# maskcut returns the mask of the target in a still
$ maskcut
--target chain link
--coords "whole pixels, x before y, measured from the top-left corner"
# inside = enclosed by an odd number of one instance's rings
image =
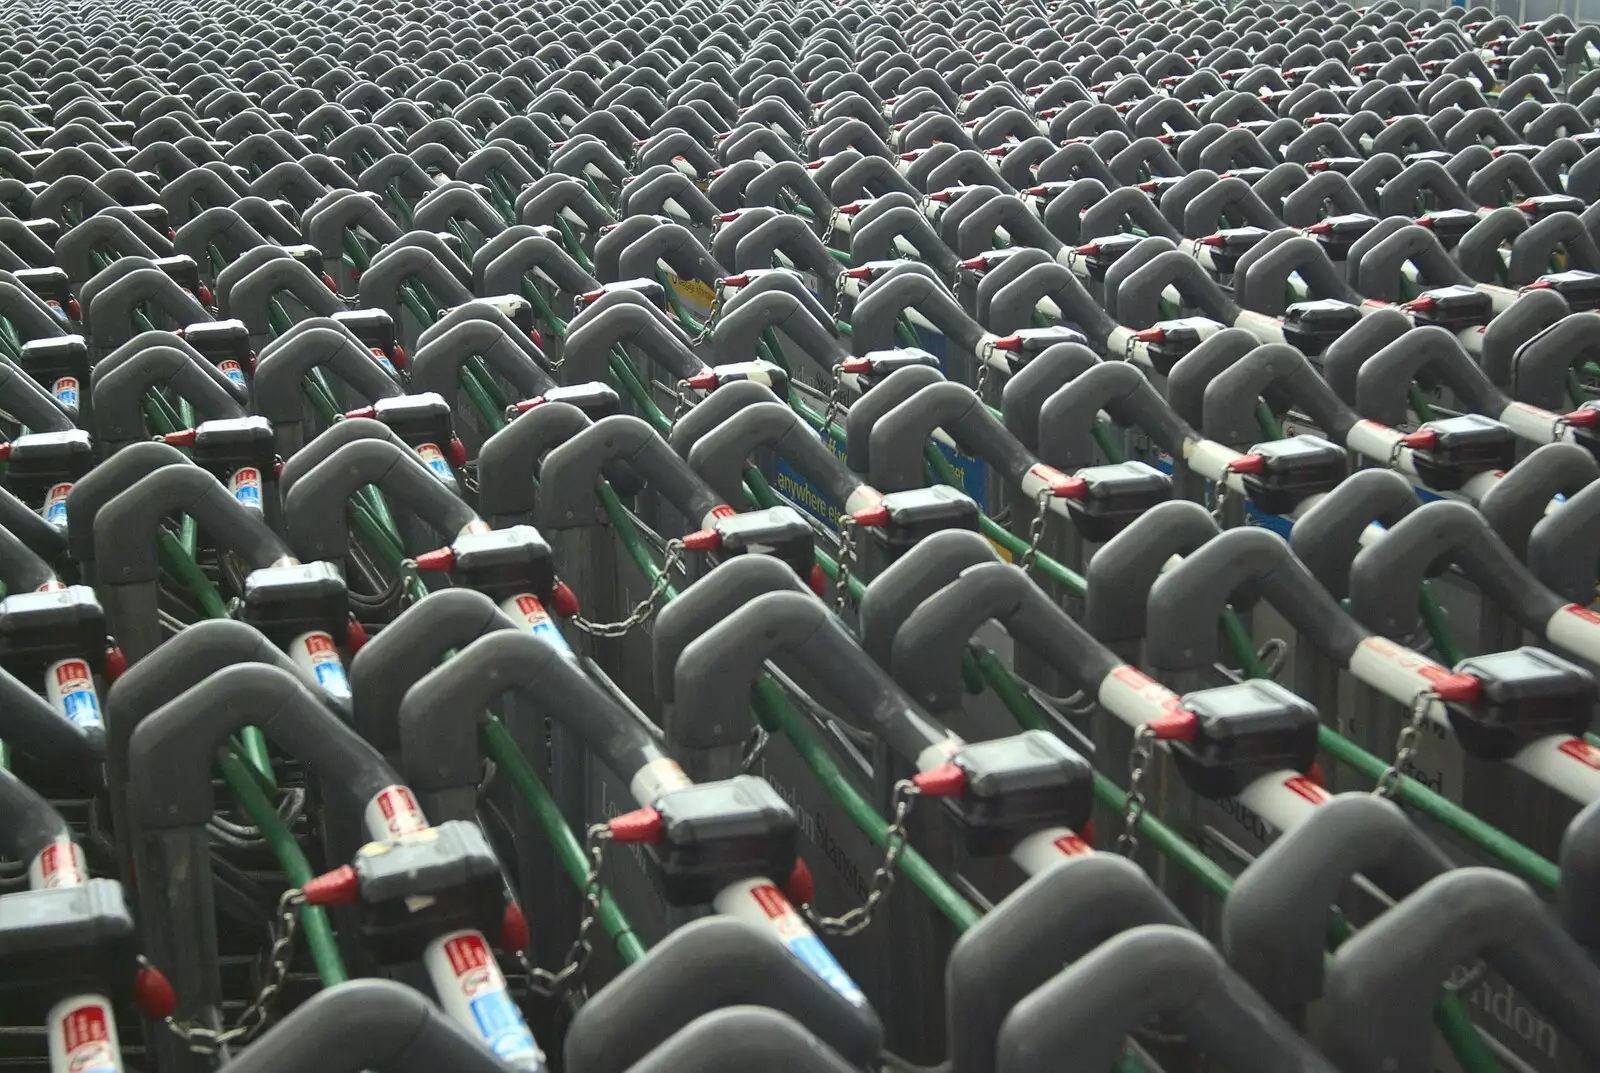
[[[1142,788],[1142,783],[1154,758],[1155,734],[1148,725],[1142,725],[1136,729],[1129,761],[1129,785],[1123,817],[1123,829],[1118,835],[1115,845],[1116,852],[1131,859],[1139,849],[1138,826],[1146,810],[1147,801]]]
[[[839,517],[839,530],[840,542],[838,558],[838,574],[836,588],[835,614],[842,615],[846,612],[849,600],[849,592],[850,570],[856,556],[854,535],[855,521],[850,515],[846,514]]]
[[[577,614],[570,620],[579,630],[594,637],[619,638],[648,621],[659,607],[666,590],[671,583],[671,571],[682,561],[686,548],[681,540],[673,539],[667,542],[665,547],[666,553],[659,572],[652,583],[650,590],[632,609],[625,619],[607,623],[595,622]]]
[[[822,245],[827,248],[837,229],[837,224],[838,216],[836,212],[829,212],[828,219],[820,240]]]
[[[981,402],[983,400],[986,387],[991,374],[991,367],[988,361],[980,354],[978,358],[978,367],[974,391]]]
[[[1372,795],[1391,800],[1399,791],[1407,766],[1416,752],[1421,730],[1432,702],[1437,699],[1437,694],[1429,690],[1420,691],[1413,702],[1409,719],[1397,736],[1395,760],[1379,775]]]
[[[892,802],[892,817],[887,829],[884,846],[884,859],[871,876],[867,895],[862,904],[837,917],[822,916],[808,903],[799,907],[811,926],[819,933],[830,936],[849,937],[859,934],[871,924],[875,910],[894,888],[897,862],[907,844],[906,824],[914,801],[921,792],[908,778],[895,783]]]
[[[606,848],[611,843],[612,835],[608,825],[600,823],[589,827],[586,836],[585,849],[588,865],[583,886],[584,907],[575,939],[567,954],[562,967],[554,973],[532,965],[524,953],[519,951],[517,956],[528,975],[531,989],[547,998],[558,998],[566,995],[579,986],[593,953],[592,932],[597,922],[603,895],[603,876]]]
[[[758,725],[753,727],[751,736],[745,748],[741,761],[740,770],[744,773],[749,773],[759,764],[764,753],[772,740],[772,735],[764,728]]]
[[[167,1029],[184,1041],[190,1052],[211,1057],[230,1045],[247,1043],[266,1027],[272,1003],[280,994],[289,969],[294,942],[298,933],[299,913],[304,904],[302,890],[293,887],[283,893],[277,904],[273,941],[268,952],[268,967],[262,985],[233,1027],[218,1031],[201,1026],[181,1023],[169,1015],[163,1022]],[[141,964],[149,964],[141,957]]]
[[[721,314],[722,298],[724,283],[723,279],[718,279],[713,289],[713,299],[708,311],[707,318],[702,324],[701,328],[691,340],[691,345],[699,346],[711,338]]]
[[[675,426],[683,415],[694,405],[690,400],[693,389],[686,379],[679,379],[674,388],[674,407],[669,419],[671,424]]]
[[[1035,502],[1036,512],[1029,525],[1029,545],[1018,563],[1025,572],[1030,572],[1037,558],[1042,541],[1045,534],[1049,502],[1052,497],[1051,489],[1046,487],[1037,494]]]
[[[1210,497],[1210,513],[1213,520],[1219,528],[1225,528],[1225,512],[1230,489],[1227,483],[1227,476],[1225,472],[1222,477],[1211,484]]]
[[[822,419],[822,425],[821,434],[825,440],[836,416],[845,409],[844,388],[843,380],[844,372],[842,363],[833,367],[832,382]]]

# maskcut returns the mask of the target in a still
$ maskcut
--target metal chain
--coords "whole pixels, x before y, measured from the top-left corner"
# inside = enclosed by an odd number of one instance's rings
[[[681,562],[686,549],[682,540],[672,539],[665,544],[665,556],[660,569],[646,595],[636,604],[625,619],[607,623],[595,622],[577,614],[570,620],[579,630],[594,637],[617,638],[624,636],[634,628],[647,622],[659,607],[666,590],[671,583],[671,572]]]
[[[1129,785],[1123,817],[1123,830],[1119,833],[1115,845],[1116,852],[1131,859],[1140,847],[1137,828],[1146,810],[1147,802],[1141,785],[1154,758],[1155,732],[1147,725],[1142,725],[1136,729],[1129,761]]]
[[[758,725],[753,727],[751,737],[746,746],[741,761],[740,770],[744,773],[749,773],[759,764],[764,753],[772,740],[771,734],[764,728]]]
[[[845,409],[843,377],[844,372],[842,363],[833,367],[832,383],[823,415],[821,435],[826,438],[835,418],[839,412]]]
[[[1025,572],[1030,572],[1037,558],[1046,528],[1048,503],[1052,497],[1052,491],[1048,487],[1040,490],[1035,500],[1036,512],[1029,525],[1029,545],[1018,563]]]
[[[723,280],[718,279],[713,290],[713,300],[708,312],[707,319],[703,322],[700,331],[691,339],[691,345],[699,346],[711,338],[721,313]]]
[[[1222,478],[1212,482],[1210,497],[1210,513],[1213,520],[1220,529],[1225,527],[1224,515],[1230,489],[1224,473]]]
[[[693,405],[690,401],[690,393],[693,389],[686,379],[679,379],[676,384],[674,390],[674,408],[669,420],[671,424],[675,426],[679,420]]]
[[[896,877],[896,864],[906,845],[908,836],[905,826],[913,803],[920,791],[908,778],[895,783],[892,801],[892,816],[886,832],[883,861],[871,876],[867,895],[862,904],[837,917],[821,916],[808,902],[799,907],[814,929],[824,935],[846,937],[857,935],[871,925],[876,907],[891,893]]]
[[[848,514],[840,516],[838,524],[840,541],[838,560],[838,571],[835,613],[842,616],[848,608],[849,592],[850,570],[856,554],[854,539],[855,520]]]
[[[299,913],[304,904],[304,896],[300,889],[292,888],[283,893],[277,904],[276,926],[273,930],[274,939],[268,953],[268,967],[262,986],[241,1014],[234,1027],[218,1031],[200,1026],[180,1023],[169,1015],[163,1022],[167,1028],[185,1042],[190,1051],[201,1055],[214,1056],[227,1046],[249,1042],[266,1026],[272,1002],[280,993],[289,969],[294,941],[298,933]]]
[[[1421,730],[1432,702],[1437,699],[1437,694],[1429,690],[1420,691],[1413,703],[1409,719],[1397,736],[1395,760],[1379,775],[1372,795],[1391,800],[1398,792],[1404,776],[1404,770],[1416,752]]]
[[[830,212],[825,228],[821,236],[821,245],[827,248],[837,229],[837,223],[838,217],[836,212]]]
[[[991,372],[991,365],[979,354],[979,364],[974,391],[981,402],[983,400],[985,391]]]
[[[564,996],[579,985],[593,953],[592,931],[597,922],[603,895],[603,873],[606,847],[611,844],[612,836],[609,826],[603,823],[590,825],[586,835],[585,849],[588,865],[583,886],[584,908],[574,942],[568,951],[562,967],[554,973],[531,965],[524,952],[518,951],[517,956],[528,975],[531,989],[545,997],[552,998]]]

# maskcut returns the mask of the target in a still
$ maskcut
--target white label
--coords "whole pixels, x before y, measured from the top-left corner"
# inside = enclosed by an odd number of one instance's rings
[[[554,648],[568,660],[577,660],[562,633],[542,603],[532,594],[518,594],[502,602],[501,608],[512,620],[517,627],[532,634],[538,639]]]
[[[1020,840],[1010,853],[1011,859],[1029,876],[1036,875],[1068,859],[1094,852],[1093,848],[1075,833],[1065,828],[1055,827],[1031,833]]]
[[[1186,464],[1195,472],[1213,481],[1224,479],[1229,473],[1228,467],[1237,459],[1242,457],[1240,453],[1218,442],[1206,439],[1194,440],[1186,440],[1183,444]]]
[[[87,994],[73,996],[63,1000],[50,1009],[47,1018],[52,1073],[121,1073],[122,1067],[114,1013],[108,999],[98,995]]]
[[[1367,458],[1387,464],[1404,435],[1389,427],[1373,421],[1363,420],[1352,426],[1346,437],[1345,447]]]
[[[1311,811],[1331,799],[1331,795],[1319,785],[1307,777],[1291,770],[1278,772],[1255,780],[1242,791],[1238,800],[1256,814],[1272,829],[1280,832],[1292,830],[1302,822]]]
[[[73,486],[69,483],[62,483],[52,487],[47,494],[44,506],[41,512],[46,521],[59,529],[65,529],[67,525],[67,498]]]
[[[1600,614],[1575,604],[1569,604],[1552,616],[1546,627],[1546,638],[1553,645],[1592,663],[1600,663]]]
[[[1179,696],[1130,665],[1122,665],[1112,672],[1100,683],[1097,698],[1100,705],[1127,724],[1136,728],[1154,720],[1182,710]]]
[[[368,348],[375,362],[386,372],[392,377],[397,377],[398,374],[389,356],[381,348],[373,347]]]
[[[82,659],[73,658],[56,662],[45,669],[46,697],[59,713],[76,725],[85,729],[103,727],[103,718],[89,665]]]
[[[512,1068],[527,1071],[544,1070],[544,1056],[508,993],[506,982],[484,937],[477,931],[456,931],[432,941],[424,952],[423,961],[443,1011]]]
[[[1285,339],[1281,322],[1275,318],[1247,310],[1242,310],[1234,323],[1234,326],[1248,331],[1263,343],[1284,343]]]
[[[262,476],[260,471],[252,467],[244,467],[234,472],[229,479],[229,490],[239,504],[258,514],[263,511],[262,488]]]
[[[1513,402],[1498,415],[1498,420],[1517,436],[1530,442],[1542,444],[1571,438],[1571,429],[1554,413],[1520,402]]]
[[[822,980],[853,1005],[866,1006],[865,996],[780,890],[764,877],[733,883],[717,895],[713,905],[717,911],[770,931],[784,947]]]
[[[325,692],[338,699],[349,699],[352,695],[338,649],[331,635],[322,631],[312,631],[295,638],[289,646],[289,654],[296,664],[318,683]]]
[[[455,481],[454,475],[445,456],[438,446],[430,443],[426,443],[416,447],[416,454],[430,471],[443,482],[453,485]]]
[[[642,807],[651,807],[666,793],[690,787],[693,783],[675,760],[665,757],[661,757],[646,764],[635,774],[630,782],[630,791],[635,801]]]
[[[1432,689],[1436,681],[1452,674],[1447,669],[1424,656],[1385,638],[1373,635],[1362,641],[1351,657],[1348,669],[1354,677],[1392,699],[1409,706],[1419,694]],[[1432,701],[1429,716],[1436,723],[1447,719],[1439,701]]]
[[[364,820],[369,836],[376,840],[384,840],[406,836],[428,829],[429,825],[410,790],[406,786],[396,785],[383,789],[369,801],[364,813]]]
[[[80,393],[80,383],[75,377],[61,377],[52,386],[52,393],[58,402],[64,407],[75,409],[79,407]]]
[[[72,841],[58,841],[45,846],[30,863],[28,875],[30,890],[44,890],[79,886],[88,881],[89,873],[83,851]]]

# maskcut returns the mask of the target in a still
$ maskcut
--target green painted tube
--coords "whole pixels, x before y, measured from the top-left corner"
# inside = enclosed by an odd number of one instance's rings
[[[1464,658],[1464,654],[1456,644],[1445,613],[1434,596],[1428,583],[1424,582],[1418,596],[1418,609],[1424,624],[1435,645],[1440,662],[1452,668]]]
[[[586,879],[589,862],[583,846],[568,826],[559,808],[499,720],[488,716],[480,726],[487,753],[510,778],[525,802],[534,813],[571,880],[581,887]],[[623,913],[608,893],[602,893],[597,920],[614,943],[619,957],[627,964],[634,964],[646,954],[646,948]]]
[[[292,885],[302,887],[315,876],[309,863],[291,834],[261,789],[250,776],[243,761],[233,754],[224,754],[219,762],[220,771],[230,791],[262,834]],[[301,910],[300,927],[323,987],[331,987],[349,979],[325,911],[320,907],[306,906]]]

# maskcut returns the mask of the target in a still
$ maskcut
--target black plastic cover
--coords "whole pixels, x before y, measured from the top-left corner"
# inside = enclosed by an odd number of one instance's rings
[[[337,639],[343,638],[348,621],[349,611],[347,589],[343,578],[333,564],[324,561],[286,566],[263,567],[252,571],[244,580],[241,620],[257,628],[270,639],[281,645],[304,633],[323,630]]]
[[[1286,342],[1310,356],[1321,354],[1332,343],[1361,320],[1362,315],[1359,307],[1334,299],[1319,299],[1292,303],[1285,311],[1282,328]]]
[[[1126,462],[1088,467],[1077,470],[1074,475],[1086,483],[1086,493],[1082,498],[1064,500],[1074,527],[1086,540],[1097,543],[1109,540],[1148,509],[1171,498],[1172,488],[1171,477],[1142,462]]]
[[[1089,821],[1093,808],[1093,774],[1091,765],[1056,736],[1040,731],[1029,731],[1016,736],[965,745],[952,760],[966,775],[966,786],[956,805],[970,853],[995,856],[1009,852],[1019,838],[1045,828],[1059,826],[1081,832]]]
[[[113,998],[125,998],[130,994],[137,944],[134,924],[119,882],[93,878],[83,885],[17,892],[0,899],[0,992],[17,1015],[37,1024],[51,1005],[70,994],[110,991]],[[16,1003],[26,1003],[26,1010],[16,1008]]]
[[[975,502],[959,490],[942,484],[927,488],[906,490],[885,495],[880,504],[888,511],[887,525],[866,530],[885,552],[891,562],[931,534],[948,529],[978,530],[979,509]]]
[[[1430,422],[1421,427],[1437,434],[1438,440],[1435,448],[1413,451],[1413,458],[1418,472],[1430,487],[1440,490],[1458,489],[1470,477],[1478,473],[1510,468],[1514,461],[1517,444],[1514,434],[1502,424],[1480,415],[1469,414]]]
[[[1478,702],[1470,707],[1453,703],[1447,707],[1451,725],[1463,748],[1472,755],[1495,760],[1507,759],[1532,742],[1554,734],[1582,735],[1592,723],[1597,684],[1588,671],[1541,649],[1526,647],[1517,650],[1477,656],[1462,661],[1454,670],[1476,677],[1480,683]]]
[[[496,934],[505,906],[503,879],[497,861],[481,829],[474,823],[453,821],[399,838],[370,843],[359,849],[353,862],[360,900],[360,928],[366,947],[381,964],[398,964],[418,959],[430,941],[450,931],[469,929]]]
[[[1244,474],[1243,479],[1250,501],[1267,514],[1286,514],[1310,496],[1331,491],[1348,473],[1348,457],[1343,449],[1319,437],[1300,435],[1291,438],[1260,443],[1252,446],[1251,453],[1263,457],[1266,466],[1261,473]]]
[[[533,526],[518,525],[485,533],[464,534],[458,537],[452,546],[454,560],[452,574],[459,585],[479,591],[498,602],[517,595],[532,593],[542,601],[549,602],[556,578],[550,545]]]
[[[108,643],[104,612],[92,588],[80,584],[52,591],[13,594],[0,601],[0,665],[25,680],[33,680],[36,671],[57,660],[72,657],[82,658],[98,673],[102,671]]]
[[[797,825],[792,810],[764,780],[746,775],[668,792],[653,805],[661,818],[661,840],[647,848],[661,876],[666,902],[677,907],[708,904],[722,889],[735,881],[766,876],[784,882],[794,869],[797,850]]]
[[[814,533],[809,523],[792,507],[778,506],[762,510],[728,514],[717,519],[714,527],[719,537],[719,549],[724,556],[743,554],[763,554],[788,564],[802,580],[809,579],[814,561]]]
[[[1306,773],[1316,760],[1319,718],[1315,706],[1271,680],[1252,680],[1191,693],[1181,699],[1182,706],[1197,717],[1197,732],[1193,740],[1171,742],[1173,760],[1186,784],[1198,794],[1212,799],[1235,796],[1258,777],[1288,768]]]

